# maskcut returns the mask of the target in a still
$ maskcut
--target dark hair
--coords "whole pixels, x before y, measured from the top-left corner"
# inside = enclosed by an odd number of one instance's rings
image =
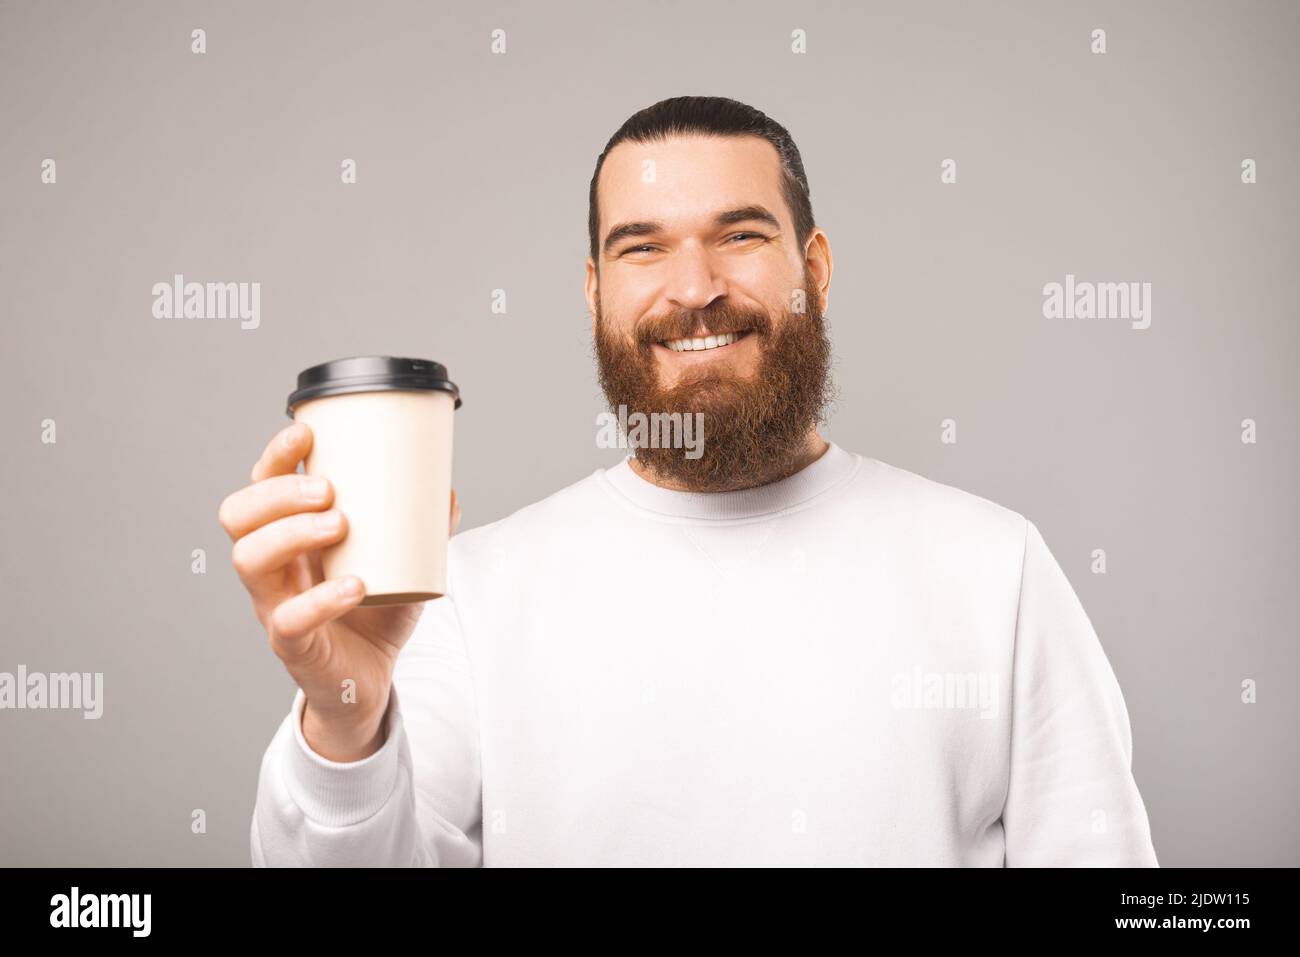
[[[624,141],[643,143],[665,140],[674,135],[758,136],[764,139],[774,147],[781,162],[783,194],[791,215],[800,246],[805,242],[815,226],[808,183],[800,153],[789,133],[783,126],[756,109],[738,101],[723,97],[681,96],[663,100],[630,116],[607,143],[596,164],[589,188],[589,223],[590,255],[599,270],[599,215],[597,199],[597,182],[606,157],[615,146]]]

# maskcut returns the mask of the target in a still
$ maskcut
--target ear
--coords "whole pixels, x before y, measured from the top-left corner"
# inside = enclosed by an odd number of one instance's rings
[[[822,229],[815,228],[807,243],[805,255],[806,265],[814,278],[821,294],[821,310],[826,311],[829,299],[829,289],[833,267],[833,258],[828,236]]]
[[[590,315],[593,338],[596,332],[599,290],[598,285],[599,280],[594,261],[589,256],[586,262],[586,277],[584,285],[584,297],[587,303]]]

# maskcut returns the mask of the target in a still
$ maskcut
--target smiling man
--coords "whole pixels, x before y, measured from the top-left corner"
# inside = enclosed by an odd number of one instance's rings
[[[827,235],[815,226],[802,159],[787,131],[762,113],[728,98],[678,97],[637,112],[609,141],[591,180],[586,286],[600,381],[610,405],[653,415],[703,415],[702,455],[656,442],[503,519],[451,539],[449,595],[425,605],[366,608],[320,575],[314,551],[346,534],[346,525],[317,526],[309,514],[330,508],[329,494],[308,501],[290,477],[312,441],[299,425],[273,440],[254,469],[254,483],[224,501],[221,520],[236,541],[237,565],[277,653],[300,687],[263,760],[250,840],[256,865],[709,865],[1156,866],[1146,813],[1132,774],[1130,724],[1118,683],[1084,609],[1032,521],[1005,507],[827,442],[817,430],[831,390],[826,311],[833,262]],[[351,680],[357,701],[340,706],[337,689]]]
[[[821,456],[828,447],[814,427],[827,398],[830,349],[822,315],[831,272],[831,251],[824,232],[814,228],[801,161],[789,137],[776,144],[761,135],[723,136],[687,129],[666,139],[653,139],[667,122],[690,120],[697,101],[687,97],[634,117],[600,159],[591,192],[591,247],[586,284],[603,389],[612,405],[644,412],[703,416],[703,455],[688,458],[672,447],[642,448],[632,463],[638,473],[667,488],[696,491],[727,491],[765,484],[794,473]],[[741,105],[732,122],[755,122]],[[611,222],[601,234],[599,216]]]

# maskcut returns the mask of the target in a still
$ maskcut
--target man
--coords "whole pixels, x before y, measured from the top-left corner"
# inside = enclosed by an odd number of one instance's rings
[[[255,865],[1156,865],[1145,809],[1131,773],[1130,723],[1117,682],[1087,616],[1034,524],[1009,509],[826,442],[817,429],[829,391],[829,348],[823,320],[833,263],[828,238],[814,223],[801,157],[784,127],[732,99],[681,96],[636,113],[608,143],[591,180],[587,290],[602,386],[612,407],[677,423],[624,459],[506,518],[452,538],[448,595],[425,605],[357,608],[362,593],[322,579],[315,550],[346,535],[346,517],[331,509],[328,483],[311,499],[295,471],[312,438],[300,424],[273,440],[253,470],[253,484],[226,498],[219,517],[235,542],[232,557],[276,652],[299,685],[291,710],[264,755],[250,837]],[[683,423],[701,421],[704,442],[685,450]],[[347,678],[356,682],[356,703],[339,700]]]

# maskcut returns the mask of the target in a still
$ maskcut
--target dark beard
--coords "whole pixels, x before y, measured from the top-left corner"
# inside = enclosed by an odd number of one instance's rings
[[[724,491],[757,486],[787,476],[805,448],[810,430],[822,420],[822,411],[832,391],[829,374],[831,348],[815,282],[806,272],[804,286],[806,313],[789,309],[776,326],[766,313],[734,308],[724,302],[699,311],[677,313],[641,324],[634,332],[634,344],[608,331],[601,317],[598,294],[595,346],[601,387],[616,416],[621,405],[631,414],[703,414],[702,455],[688,459],[683,448],[634,447],[637,461],[656,477],[695,491]],[[655,342],[693,335],[700,319],[712,333],[749,329],[761,352],[758,367],[749,380],[702,364],[699,371],[687,370],[674,388],[661,390],[652,348]]]

